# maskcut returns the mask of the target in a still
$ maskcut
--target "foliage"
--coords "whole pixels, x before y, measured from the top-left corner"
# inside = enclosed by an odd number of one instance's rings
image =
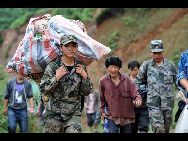
[[[84,22],[88,22],[92,21],[93,17],[93,16],[92,12],[97,8],[0,8],[0,31],[10,28],[18,28],[22,25],[29,21],[30,17],[31,19],[32,14],[37,14],[50,10],[52,10],[52,16],[57,15],[62,15],[66,18],[69,18],[83,21]]]
[[[176,67],[177,69],[178,67],[179,60],[181,55],[180,50],[174,50],[173,53],[172,61],[173,61]]]
[[[116,49],[117,47],[117,43],[119,39],[119,35],[118,31],[116,31],[111,34],[110,35],[109,40],[108,38],[108,42],[110,46],[110,47],[112,50],[112,51]]]
[[[10,26],[10,28],[18,28],[24,24],[25,24],[32,14],[32,12],[28,12],[26,13],[22,16],[19,18],[15,20],[14,21]]]
[[[1,83],[0,88],[0,133],[6,133],[7,131],[8,124],[7,123],[7,116],[5,116],[3,115],[4,103],[4,92],[6,85],[6,84],[8,80],[8,75],[4,69],[3,66],[0,66],[0,85]]]
[[[66,18],[78,20],[80,20],[84,22],[90,22],[92,19],[93,18],[92,13],[96,8],[55,8],[53,11],[52,15],[54,16],[55,15],[62,15]]]
[[[38,10],[42,8],[0,8],[0,31],[5,30],[3,29],[7,29],[11,27],[14,28],[14,27],[19,28],[17,27],[21,25],[24,24],[24,20],[25,22],[26,20],[31,13],[35,13]],[[17,24],[19,25],[16,25]]]
[[[126,26],[131,26],[135,25],[136,21],[135,19],[129,16],[130,17],[125,18],[125,21],[124,22]]]

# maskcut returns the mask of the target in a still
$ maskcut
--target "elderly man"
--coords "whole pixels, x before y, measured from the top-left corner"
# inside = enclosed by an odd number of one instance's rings
[[[122,62],[119,58],[118,56],[114,56],[107,58],[105,62],[105,65],[109,73],[101,78],[99,84],[100,96],[100,100],[101,104],[100,111],[103,121],[104,121],[104,118],[108,118],[109,129],[109,133],[118,133],[119,131],[118,130],[120,129],[120,133],[132,133],[132,128],[131,123],[135,123],[135,119],[134,106],[139,107],[140,107],[142,103],[142,99],[140,95],[136,89],[136,86],[128,76],[120,72],[120,68],[122,67]],[[108,107],[108,117],[106,116],[105,115],[105,106]]]

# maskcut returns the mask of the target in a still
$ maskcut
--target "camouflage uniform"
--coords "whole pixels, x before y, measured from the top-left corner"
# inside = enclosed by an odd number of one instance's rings
[[[152,127],[152,131],[156,133],[161,133],[168,132],[171,124],[172,122],[172,112],[174,105],[174,100],[173,83],[176,84],[177,76],[177,71],[173,62],[170,61],[163,58],[163,65],[159,67],[158,67],[153,59],[146,61],[145,60],[139,70],[137,77],[135,79],[135,83],[138,89],[141,83],[143,83],[146,78],[147,80],[148,91],[147,96],[147,104],[149,112],[149,116]]]
[[[60,66],[64,65],[65,66],[62,61],[59,61],[60,58],[57,58],[56,60],[48,64],[46,68],[43,76],[41,80],[40,86],[41,94],[42,92],[45,96],[49,95],[49,100],[46,107],[46,111],[44,115],[45,120],[44,131],[46,133],[59,133],[63,132],[68,133],[80,133],[82,132],[81,123],[81,95],[85,96],[90,94],[91,90],[91,86],[89,76],[87,79],[83,78],[80,74],[76,73],[76,68],[77,64],[80,64],[84,68],[87,73],[86,68],[86,67],[82,65],[80,61],[78,61],[75,57],[75,62],[72,70],[70,74],[67,68],[67,75],[63,76],[58,82],[55,77],[56,71],[59,67]],[[60,62],[60,65],[58,65],[59,63]]]

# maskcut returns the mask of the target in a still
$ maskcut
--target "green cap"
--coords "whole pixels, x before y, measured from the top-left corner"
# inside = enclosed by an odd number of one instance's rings
[[[74,35],[65,35],[61,37],[60,41],[60,45],[65,45],[71,42],[73,42],[77,43],[77,37]]]
[[[150,48],[151,52],[163,52],[164,50],[163,46],[163,42],[160,40],[153,40],[152,39]]]

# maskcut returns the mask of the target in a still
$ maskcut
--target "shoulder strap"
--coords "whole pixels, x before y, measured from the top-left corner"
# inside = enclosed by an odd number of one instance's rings
[[[147,75],[149,63],[149,62],[148,60],[146,64],[146,69],[145,78],[147,81]]]

